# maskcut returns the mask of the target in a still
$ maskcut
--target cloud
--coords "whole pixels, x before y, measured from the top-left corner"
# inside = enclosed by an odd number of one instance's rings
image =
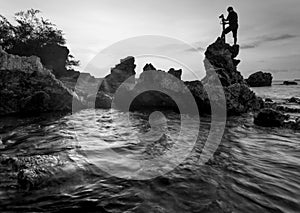
[[[205,50],[205,48],[201,47],[192,47],[194,48],[190,48],[185,51],[191,51],[204,52]]]
[[[241,49],[251,49],[257,47],[257,45],[253,43],[254,44],[246,44],[241,46]]]
[[[266,69],[262,69],[262,70],[276,74],[274,73],[283,73],[291,71],[287,69],[276,69],[268,68]]]
[[[190,44],[191,48],[186,49],[185,51],[198,52],[204,52],[206,50],[203,46],[202,48],[203,44],[203,42],[199,41],[200,42],[196,42],[191,45]]]
[[[261,36],[256,38],[253,42],[247,43],[241,46],[242,49],[248,49],[255,48],[267,42],[281,41],[284,40],[292,39],[300,36],[296,35],[288,34],[281,34],[283,35],[271,36]]]

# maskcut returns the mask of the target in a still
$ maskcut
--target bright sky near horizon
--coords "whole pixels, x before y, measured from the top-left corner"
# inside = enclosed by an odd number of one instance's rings
[[[109,73],[109,69],[97,62],[103,68],[88,70],[84,69],[89,62],[102,50],[119,41],[137,36],[150,35],[156,35],[165,36],[181,40],[192,45],[197,48],[200,55],[199,60],[195,60],[192,50],[188,50],[177,44],[162,47],[156,46],[158,52],[163,49],[162,54],[168,55],[168,51],[186,59],[187,64],[198,63],[203,68],[203,50],[218,37],[221,32],[218,16],[223,13],[227,14],[226,9],[229,5],[233,6],[239,15],[239,42],[241,49],[239,57],[242,61],[238,68],[245,77],[254,72],[260,70],[271,72],[275,79],[300,79],[300,0],[294,0],[209,0],[127,0],[90,0],[86,1],[62,0],[43,1],[37,0],[0,0],[1,5],[0,14],[11,20],[15,12],[32,8],[42,10],[42,16],[54,23],[64,32],[67,40],[67,45],[75,57],[81,61],[80,71],[89,72],[98,77],[102,77]],[[170,67],[181,68],[180,64],[150,58],[137,59],[137,72],[139,73],[144,63],[151,62],[158,68],[166,70]],[[183,66],[184,80],[190,80],[194,78]],[[228,41],[232,43],[230,33]],[[119,61],[113,61],[114,65]],[[144,48],[141,43],[140,48]]]

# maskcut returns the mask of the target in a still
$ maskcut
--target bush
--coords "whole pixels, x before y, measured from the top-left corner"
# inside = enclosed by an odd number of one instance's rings
[[[15,14],[16,25],[11,24],[4,16],[0,15],[0,44],[4,50],[11,54],[15,54],[23,56],[37,55],[38,51],[45,46],[53,44],[60,45],[65,45],[66,41],[63,34],[62,30],[57,29],[55,24],[51,23],[48,19],[44,19],[40,14],[42,13],[39,10],[31,9],[26,11],[21,11]],[[69,55],[68,59],[66,61],[66,65],[70,67],[79,65],[79,61],[76,61],[73,56]]]

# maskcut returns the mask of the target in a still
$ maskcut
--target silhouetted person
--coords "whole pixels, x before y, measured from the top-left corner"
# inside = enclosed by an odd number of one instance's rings
[[[228,10],[228,15],[226,19],[224,19],[225,24],[229,24],[229,26],[224,30],[223,30],[221,38],[225,40],[225,35],[229,33],[230,32],[232,32],[234,40],[234,45],[238,44],[237,43],[237,39],[238,21],[238,16],[236,12],[234,11],[232,7],[228,7],[227,12]]]

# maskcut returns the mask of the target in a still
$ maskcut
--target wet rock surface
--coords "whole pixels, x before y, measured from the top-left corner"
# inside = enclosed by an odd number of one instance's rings
[[[53,177],[53,173],[54,169],[64,165],[64,163],[58,156],[52,155],[39,155],[24,157],[10,157],[3,155],[0,158],[0,164],[8,169],[12,175],[12,178],[15,182],[16,186],[22,189],[31,189],[36,188],[45,183],[47,179]]]

